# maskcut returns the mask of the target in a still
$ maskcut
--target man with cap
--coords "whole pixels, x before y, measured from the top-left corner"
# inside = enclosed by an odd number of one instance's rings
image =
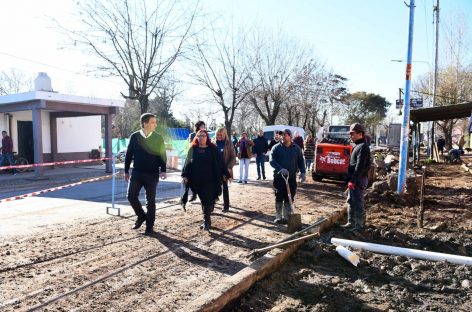
[[[293,202],[297,187],[296,178],[297,169],[299,169],[301,173],[301,182],[305,182],[306,178],[306,169],[302,151],[299,146],[292,142],[292,132],[288,129],[284,129],[281,143],[274,146],[271,151],[270,158],[270,164],[274,169],[274,180],[273,184],[275,191],[275,204],[276,216],[274,222],[281,224],[286,224],[289,216],[293,213],[291,209],[290,203],[284,178],[282,175],[286,178],[288,175],[288,183],[290,188],[291,198]]]
[[[359,123],[355,123],[350,126],[350,137],[355,146],[352,151],[349,163],[347,180],[348,184],[348,194],[347,198],[348,206],[348,222],[342,227],[349,227],[353,226],[355,230],[359,230],[364,227],[365,211],[364,193],[368,183],[368,173],[371,162],[370,150],[365,138],[365,131],[363,126]]]

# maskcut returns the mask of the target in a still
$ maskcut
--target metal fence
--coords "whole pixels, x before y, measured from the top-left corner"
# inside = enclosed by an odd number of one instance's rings
[[[175,169],[169,170],[167,174],[168,178],[165,180],[160,180],[157,187],[156,196],[156,203],[158,203],[167,200],[180,198],[182,196],[184,189],[183,185],[181,181],[180,175],[185,159],[184,157],[178,157],[178,164]],[[112,211],[118,215],[120,215],[120,207],[125,206],[130,206],[127,197],[127,193],[128,183],[123,179],[116,176],[124,173],[116,170],[115,161],[115,157],[113,157],[112,166],[113,173],[112,180],[111,205],[106,207],[106,211],[108,215]],[[145,206],[146,201],[144,188],[142,188],[139,196],[141,203]]]

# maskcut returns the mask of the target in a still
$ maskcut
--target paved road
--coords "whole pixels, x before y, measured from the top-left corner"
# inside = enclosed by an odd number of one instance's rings
[[[58,225],[63,225],[66,231],[68,225],[87,219],[112,217],[106,213],[106,208],[111,206],[112,180],[103,180],[84,184],[40,195],[13,201],[0,203],[0,240],[13,236],[22,235],[26,232],[30,234],[39,231],[47,230]],[[182,191],[181,185],[180,172],[170,172],[167,180],[159,182],[157,193],[158,209],[180,209],[179,205],[170,205],[164,202],[163,198],[178,198]],[[121,216],[133,216],[134,214],[126,199],[126,184],[123,179],[117,179],[115,187],[115,203],[121,210]],[[39,182],[32,186],[22,189],[20,184],[14,188],[4,188],[0,193],[0,199],[44,189],[44,185]],[[251,163],[249,177],[249,188],[257,176],[255,164]],[[267,175],[270,180],[272,174],[272,169],[266,164]],[[239,176],[239,167],[235,165],[234,172],[237,179]],[[76,170],[66,169],[71,170],[70,175],[78,174]],[[142,191],[141,198],[144,204],[144,192]]]
[[[111,179],[102,181],[92,182],[40,195],[13,201],[0,203],[0,239],[21,234],[26,231],[32,233],[36,231],[47,230],[49,226],[65,225],[77,222],[84,219],[110,217],[106,212],[106,207],[111,205],[112,183]],[[159,181],[157,197],[160,206],[167,206],[161,201],[165,198],[175,198],[181,195],[180,172],[169,173],[167,181]],[[115,187],[115,199],[117,206],[121,208],[121,215],[133,215],[126,199],[126,184],[123,179],[117,179]],[[5,198],[43,189],[40,184],[33,189],[28,190],[3,192],[1,197]],[[140,197],[144,200],[144,189]]]

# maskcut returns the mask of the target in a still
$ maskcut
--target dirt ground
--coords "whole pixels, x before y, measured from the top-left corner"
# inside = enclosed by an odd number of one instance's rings
[[[26,234],[0,242],[0,311],[43,310],[48,311],[173,311],[184,308],[187,304],[217,285],[223,278],[233,275],[252,262],[251,249],[263,247],[286,236],[285,226],[273,224],[274,200],[271,180],[258,182],[253,181],[246,185],[232,184],[230,188],[231,206],[229,213],[221,213],[222,203],[218,203],[212,218],[213,228],[209,233],[199,229],[202,215],[199,204],[188,204],[186,214],[175,200],[160,203],[156,219],[156,237],[142,236],[142,230],[134,231],[129,228],[134,222],[134,216],[114,217],[85,221],[72,226],[60,226],[34,236]],[[472,311],[472,267],[374,254],[369,252],[357,252],[362,260],[358,269],[338,256],[328,241],[331,236],[462,255],[472,256],[472,175],[462,172],[458,165],[438,166],[428,180],[424,229],[416,229],[416,207],[399,208],[393,201],[370,204],[367,216],[368,229],[359,233],[349,233],[337,226],[322,235],[321,239],[308,242],[280,270],[253,286],[246,296],[229,309],[235,311],[353,311],[360,310],[383,311]],[[302,222],[307,225],[342,208],[345,203],[344,185],[337,182],[321,183],[310,181],[300,186],[296,198],[297,209],[302,215]]]
[[[331,237],[335,237],[424,250],[468,256],[472,256],[472,175],[466,173],[457,165],[433,165],[427,169],[429,173],[426,182],[424,228],[419,230],[416,225],[416,217],[417,207],[400,207],[388,196],[383,195],[368,206],[366,231],[349,233],[338,226],[323,234],[320,240],[307,243],[284,266],[280,271],[254,285],[247,295],[236,306],[232,311],[472,311],[472,267],[438,262],[418,260],[401,256],[389,256],[351,249],[360,256],[361,262],[357,268],[338,256],[333,245],[328,243]]]

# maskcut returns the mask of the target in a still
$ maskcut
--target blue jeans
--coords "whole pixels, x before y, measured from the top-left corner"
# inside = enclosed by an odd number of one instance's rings
[[[8,159],[9,166],[14,166],[15,164],[13,153],[4,153],[6,154],[2,154],[0,160],[0,166],[3,166],[6,159],[7,161]],[[12,174],[16,173],[16,170],[14,169],[12,169]]]
[[[263,154],[260,154],[256,155],[256,162],[258,178],[261,178],[261,173],[262,171],[262,176],[265,180],[265,164],[264,166],[265,160],[265,155]]]
[[[305,162],[306,162],[306,170],[308,171],[313,163],[313,160],[309,160],[307,158]]]
[[[347,200],[349,206],[348,208],[349,210],[348,215],[350,212],[353,221],[356,226],[364,227],[365,209],[365,205],[364,194],[368,184],[368,177],[361,177],[354,190],[349,189]]]

